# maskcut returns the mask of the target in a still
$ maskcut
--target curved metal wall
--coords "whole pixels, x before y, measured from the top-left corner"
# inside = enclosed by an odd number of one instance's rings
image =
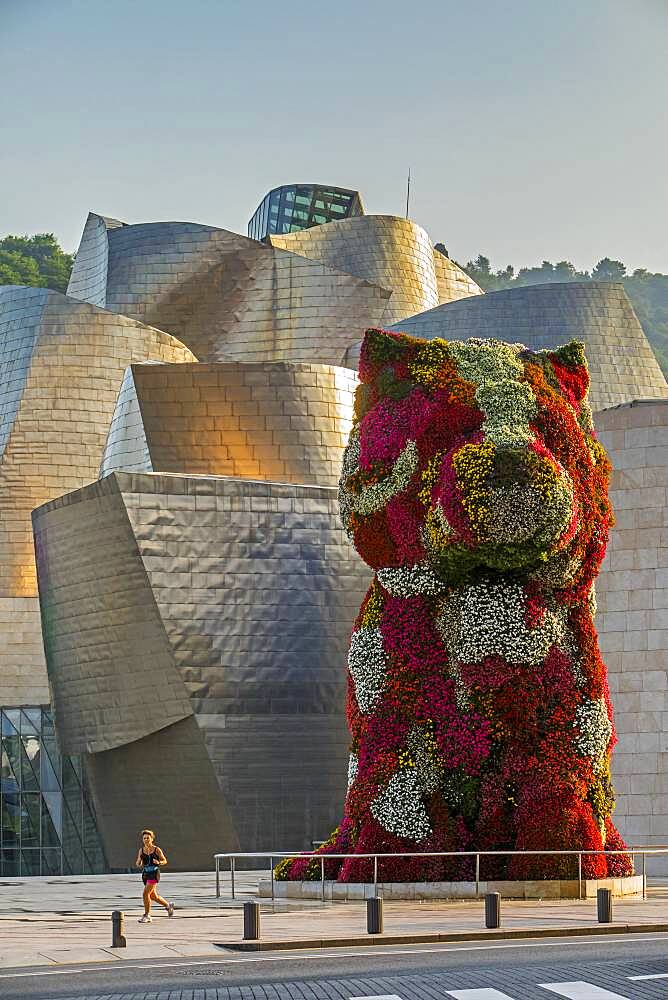
[[[84,228],[74,262],[67,289],[68,296],[86,301],[103,308],[106,306],[107,277],[109,248],[108,231],[124,226],[123,222],[93,213],[89,213]]]
[[[454,262],[434,248],[433,254],[439,304],[443,304],[475,295],[483,295],[483,289],[464,271]]]
[[[428,235],[423,229],[412,221],[396,217],[368,215],[336,222],[285,235],[271,235],[268,239],[272,245],[319,261],[329,267],[355,275],[393,291],[381,321],[385,325],[394,323],[406,317],[438,305],[439,294],[434,265],[434,251]]]
[[[137,687],[122,680],[152,669],[155,730],[162,710],[168,726],[173,705],[172,664],[197,722],[223,798],[235,828],[220,837],[219,850],[237,838],[250,851],[274,843],[304,846],[329,834],[343,800],[348,738],[344,717],[345,663],[349,631],[371,576],[339,526],[337,489],[222,478],[114,473],[100,482],[39,508],[33,516],[49,669],[64,747],[114,747],[94,755],[103,774],[106,754],[122,752],[129,771],[123,794],[138,823],[145,823],[146,783],[141,770],[145,698]],[[153,643],[165,641],[161,660],[153,657],[143,644],[133,650],[132,636],[143,633],[147,602],[123,596],[132,580],[146,580],[156,614]],[[108,815],[119,789],[94,785]],[[107,594],[119,594],[115,604],[108,610]],[[122,706],[114,691],[124,691]],[[171,801],[177,816],[181,804]],[[112,527],[123,522],[130,530]]]
[[[461,340],[471,337],[493,337],[510,342],[521,342],[535,350],[555,347],[574,339],[584,341],[591,376],[590,403],[594,411],[639,398],[668,396],[668,386],[622,285],[608,282],[574,282],[537,285],[494,292],[450,303],[395,324],[392,329],[427,339],[441,337],[447,340]],[[350,351],[351,364],[356,359]]]
[[[109,425],[126,365],[135,360],[155,359],[172,362],[194,359],[192,354],[171,336],[50,290],[6,286],[0,288],[0,576],[1,624],[0,676],[10,691],[1,698],[4,704],[39,704],[48,700],[44,662],[38,635],[37,586],[30,516],[33,508],[96,477]],[[27,641],[16,658],[22,634]]]
[[[101,468],[101,476],[115,470],[168,472],[204,475],[220,475],[326,486],[338,486],[342,458],[352,424],[356,376],[346,368],[283,362],[265,363],[236,362],[169,366],[148,364],[133,365],[126,377],[112,424]]]
[[[104,284],[106,308],[167,331],[189,346],[200,361],[239,360],[261,361],[302,360],[336,365],[349,345],[359,338],[367,325],[380,322],[391,292],[350,274],[341,273],[305,257],[285,252],[225,230],[189,223],[157,223],[118,226],[106,229],[107,261],[101,230],[89,221],[91,229],[85,231],[81,247],[89,261],[87,282],[77,277],[72,286],[82,298],[98,297]],[[97,249],[89,249],[95,235]]]

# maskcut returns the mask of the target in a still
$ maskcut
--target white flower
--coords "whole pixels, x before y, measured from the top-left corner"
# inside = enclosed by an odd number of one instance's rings
[[[349,530],[349,519],[353,509],[354,494],[347,488],[347,481],[349,477],[358,471],[360,455],[360,436],[358,427],[354,427],[350,435],[348,443],[344,451],[341,474],[339,482],[338,496],[341,521],[347,533],[352,534]]]
[[[352,633],[348,657],[349,670],[354,682],[357,702],[361,713],[367,713],[373,709],[379,699],[386,681],[386,659],[383,647],[382,635],[380,629],[362,628]]]
[[[562,639],[567,625],[568,609],[554,606],[545,610],[540,624],[533,628],[527,628],[524,623],[526,596],[521,586],[514,582],[497,583],[486,581],[457,589],[442,603],[437,623],[450,657],[456,663],[476,663],[489,656],[498,655],[512,663],[527,665],[540,663],[547,655],[552,645]]]
[[[485,417],[482,428],[488,438],[499,446],[514,447],[525,445],[535,436],[530,426],[530,421],[535,415],[537,407],[533,393],[529,385],[514,378],[506,378],[500,381],[493,382],[485,380],[478,383],[476,394],[476,400]]]
[[[348,781],[347,785],[348,789],[352,786],[357,776],[359,764],[358,757],[357,755],[351,752],[349,756],[348,771]]]
[[[406,566],[394,568],[385,568],[377,570],[377,578],[380,584],[393,596],[405,598],[421,594],[434,596],[445,591],[447,587],[433,571],[427,563],[419,563],[412,566]]]
[[[413,768],[398,771],[390,780],[385,788],[371,804],[371,813],[387,831],[401,837],[409,838],[415,841],[421,841],[432,832],[426,808],[422,800],[418,776]]]
[[[605,757],[612,732],[612,725],[608,716],[605,700],[601,699],[584,701],[577,709],[575,723],[579,731],[575,738],[575,745],[578,753],[597,761]]]
[[[449,342],[448,347],[450,355],[454,360],[461,378],[478,385],[486,381],[497,382],[506,379],[516,379],[523,374],[523,365],[516,355],[523,349],[521,344],[512,345],[493,339],[472,338],[467,341],[457,342]]]
[[[353,498],[353,510],[363,515],[369,515],[386,506],[390,499],[407,488],[418,466],[419,456],[415,441],[409,440],[397,458],[388,476],[384,479],[363,489],[361,493]]]

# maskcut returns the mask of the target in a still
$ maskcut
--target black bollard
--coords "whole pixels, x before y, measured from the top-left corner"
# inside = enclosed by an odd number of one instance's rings
[[[501,895],[497,892],[493,892],[485,895],[485,924],[486,928],[500,928],[500,905]]]
[[[612,922],[612,890],[605,888],[599,888],[597,891],[597,911],[599,923],[608,923]]]
[[[121,948],[127,946],[126,938],[124,932],[124,912],[116,910],[112,912],[112,948]]]
[[[244,932],[243,934],[244,940],[257,940],[260,936],[260,906],[258,902],[244,902]]]
[[[370,934],[383,934],[383,899],[380,897],[372,897],[367,900],[367,932]]]

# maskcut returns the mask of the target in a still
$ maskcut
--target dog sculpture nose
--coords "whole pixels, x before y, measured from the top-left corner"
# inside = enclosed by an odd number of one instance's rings
[[[444,458],[438,483],[433,495],[434,511],[442,529],[440,541],[435,531],[436,547],[463,545],[476,554],[476,561],[500,570],[525,567],[541,562],[571,538],[575,512],[572,480],[550,452],[539,441],[499,443],[485,438],[476,442],[468,442],[454,449]]]

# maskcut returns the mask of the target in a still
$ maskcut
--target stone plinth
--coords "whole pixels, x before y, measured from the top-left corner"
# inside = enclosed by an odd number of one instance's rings
[[[499,881],[453,882],[378,883],[342,883],[326,880],[324,884],[324,899],[329,900],[362,900],[378,895],[386,899],[401,900],[424,899],[471,899],[484,897],[486,893],[499,892],[504,899],[559,899],[596,898],[598,888],[610,888],[614,897],[643,896],[643,877],[638,875],[624,878],[596,879],[583,879],[581,884],[576,880]],[[274,881],[274,897],[281,899],[323,899],[323,887],[321,881]],[[271,881],[266,879],[259,882],[258,895],[262,898],[272,898]]]

